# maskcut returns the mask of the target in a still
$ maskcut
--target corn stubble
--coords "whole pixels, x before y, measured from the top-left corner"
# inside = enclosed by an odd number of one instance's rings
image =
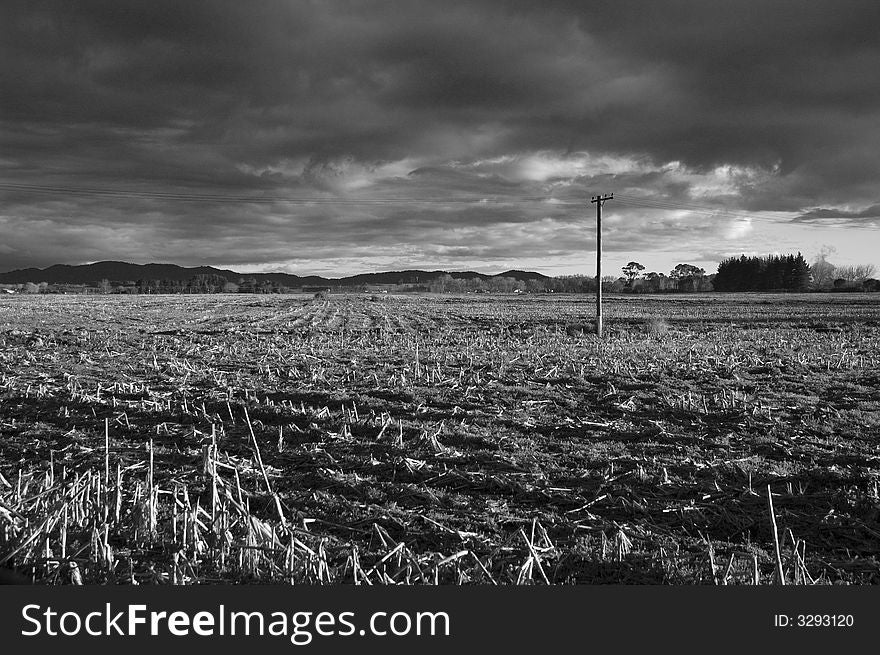
[[[880,582],[876,438],[880,431],[877,365],[880,361],[880,307],[862,298],[704,296],[608,299],[608,337],[600,341],[583,328],[591,300],[574,297],[237,296],[11,299],[0,302],[0,564],[47,584],[195,584],[269,582],[283,584],[773,584],[872,583]]]

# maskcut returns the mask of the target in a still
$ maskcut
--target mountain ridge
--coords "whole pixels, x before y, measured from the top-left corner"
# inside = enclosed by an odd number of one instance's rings
[[[276,272],[244,273],[208,266],[187,267],[164,263],[135,264],[119,261],[110,260],[79,265],[57,264],[42,269],[36,268],[19,269],[0,273],[0,283],[7,284],[39,283],[44,282],[52,284],[84,284],[97,283],[104,279],[117,282],[157,279],[185,281],[197,275],[217,275],[235,283],[242,278],[252,278],[258,281],[270,281],[290,287],[313,286],[355,286],[365,284],[415,284],[432,282],[445,274],[455,279],[481,278],[485,280],[503,277],[511,277],[521,281],[550,279],[545,275],[533,271],[511,270],[496,274],[487,274],[470,271],[455,271],[411,269],[407,270],[364,273],[340,277],[326,277],[315,275],[300,276],[295,274]]]

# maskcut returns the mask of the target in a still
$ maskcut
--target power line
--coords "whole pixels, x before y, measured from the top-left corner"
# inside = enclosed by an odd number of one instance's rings
[[[844,217],[837,218],[833,217],[800,221],[795,221],[789,216],[767,217],[768,211],[754,212],[676,201],[630,196],[620,194],[614,198],[625,206],[635,208],[639,207],[661,211],[680,211],[714,218],[729,217],[742,220],[755,221],[778,224],[790,224],[794,222],[803,226],[814,226],[827,225],[822,221],[848,221],[848,226],[863,229],[876,229],[878,225],[855,223]],[[791,214],[796,212],[785,212]]]
[[[385,204],[408,203],[449,203],[500,204],[520,202],[541,202],[550,203],[554,206],[581,206],[576,200],[571,202],[545,195],[523,195],[507,194],[503,197],[487,196],[465,198],[443,197],[401,197],[389,196],[369,198],[359,197],[298,196],[265,196],[224,194],[197,192],[161,191],[138,189],[120,189],[77,187],[0,182],[0,190],[39,194],[65,194],[79,196],[93,196],[204,202],[336,204]],[[739,211],[618,194],[618,199],[626,205],[716,214],[720,212],[734,215],[753,216]]]
[[[0,191],[51,196],[87,197],[178,202],[197,202],[223,204],[283,204],[313,206],[326,205],[349,206],[384,206],[421,204],[430,205],[509,205],[519,203],[545,203],[551,208],[583,207],[575,198],[561,198],[545,195],[490,194],[470,197],[433,196],[421,197],[383,196],[369,198],[363,197],[315,195],[302,196],[286,195],[224,194],[193,191],[161,191],[129,188],[121,189],[0,182]],[[617,193],[614,200],[622,207],[649,209],[664,212],[680,211],[714,218],[727,217],[736,219],[772,223],[791,223],[791,218],[766,216],[767,212],[752,212],[685,201]],[[876,225],[850,223],[851,227],[876,228]],[[801,225],[821,225],[820,220],[802,221]],[[831,218],[823,220],[838,220]]]
[[[209,193],[171,192],[145,190],[68,187],[0,182],[0,190],[15,192],[56,195],[90,196],[118,198],[132,198],[146,200],[161,200],[222,203],[227,202],[239,204],[256,203],[323,204],[352,204],[356,205],[430,203],[450,204],[455,203],[480,204],[509,204],[519,202],[546,202],[551,199],[546,196],[523,196],[458,198],[450,197],[377,197],[371,198],[355,197],[305,196],[273,196],[239,195]]]
[[[619,194],[617,198],[620,202],[629,206],[638,206],[656,209],[674,211],[685,211],[713,216],[724,215],[746,218],[762,218],[754,212],[715,206],[705,205],[689,202],[634,196]]]

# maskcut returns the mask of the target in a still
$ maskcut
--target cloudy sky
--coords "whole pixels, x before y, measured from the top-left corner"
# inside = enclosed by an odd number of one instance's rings
[[[714,271],[720,258],[741,253],[802,252],[809,260],[823,250],[836,265],[880,262],[880,2],[763,0],[508,2],[170,1],[42,2],[35,0],[0,4],[0,270],[111,259],[324,274],[419,268],[497,272],[516,267],[550,274],[595,273],[595,194],[615,193],[603,210],[605,271],[616,272],[631,259],[661,273],[685,261]]]

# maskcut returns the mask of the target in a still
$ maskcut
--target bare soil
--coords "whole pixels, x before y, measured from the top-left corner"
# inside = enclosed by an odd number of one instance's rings
[[[777,580],[779,565],[788,583],[880,583],[880,449],[880,302],[870,294],[734,294],[608,298],[605,340],[592,335],[593,303],[589,297],[407,295],[245,296],[8,297],[0,303],[0,562],[47,583],[94,582],[286,582],[480,584],[765,584]]]

